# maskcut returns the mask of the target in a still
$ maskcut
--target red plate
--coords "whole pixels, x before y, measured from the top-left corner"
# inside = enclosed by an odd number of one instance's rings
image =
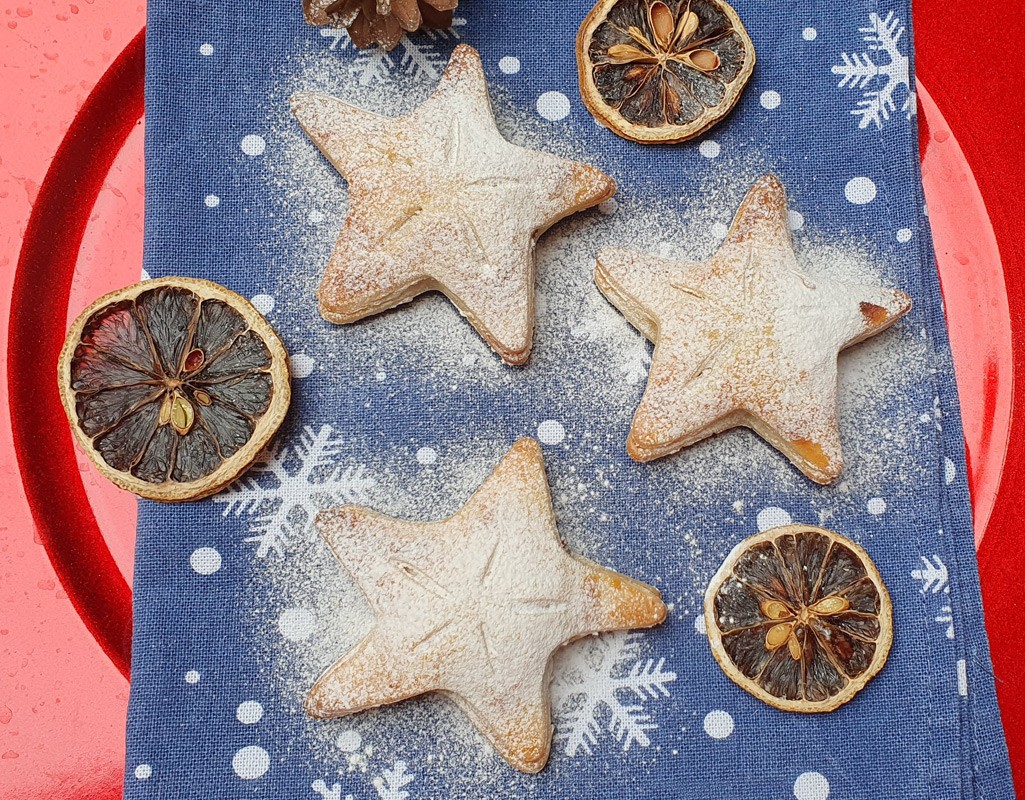
[[[135,530],[135,500],[104,482],[74,449],[51,375],[68,320],[97,295],[137,280],[141,264],[143,39],[139,33],[101,76],[98,65],[110,60],[104,46],[81,34],[83,26],[105,43],[115,39],[112,29],[97,24],[108,19],[125,41],[143,14],[106,0],[75,28],[75,10],[34,25],[30,8],[7,9],[8,30],[34,45],[14,57],[23,70],[5,90],[2,154],[35,151],[37,164],[15,165],[0,160],[0,216],[24,232],[24,247],[15,238],[0,255],[4,295],[10,297],[10,337],[0,345],[8,367],[0,373],[0,394],[10,399],[13,443],[0,431],[6,473],[0,503],[9,532],[0,546],[4,571],[0,589],[0,785],[4,797],[120,798],[126,681],[130,636],[131,553]],[[1021,73],[988,84],[989,74],[967,67],[964,48],[950,46],[949,6],[935,1],[917,7],[918,74],[937,99],[919,85],[924,181],[940,268],[963,409],[980,560],[1001,703],[1020,787],[1025,776],[1025,680],[1018,678],[1022,555],[1014,518],[1025,481],[1022,421],[1011,409],[1025,410],[1025,390],[1013,391],[1014,369],[1025,370],[1024,324],[1009,312],[1025,313],[1025,293],[1018,272],[1008,268],[1021,255],[1013,199],[1024,171],[1015,128],[988,124],[1025,95]],[[60,61],[80,47],[86,73],[99,82],[68,128],[40,187],[23,175],[41,174],[58,130],[29,128],[68,114],[65,83],[83,64]],[[1013,52],[1025,33],[1004,23],[986,28],[985,11],[977,6],[958,12],[958,41],[974,41],[978,52]],[[985,48],[964,34],[976,22],[993,40]],[[41,86],[54,93],[39,103]]]

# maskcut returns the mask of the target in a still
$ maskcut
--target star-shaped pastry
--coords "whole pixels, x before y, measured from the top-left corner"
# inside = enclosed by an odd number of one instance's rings
[[[349,211],[318,292],[321,314],[332,323],[350,323],[412,300],[421,293],[434,290],[443,292],[507,364],[522,364],[528,359],[533,333],[535,279],[533,253],[536,237],[561,218],[604,201],[615,192],[615,182],[596,168],[511,144],[497,131],[479,53],[463,44],[455,50],[435,93],[407,117],[386,118],[351,106],[332,96],[302,92],[291,97],[292,111],[304,130],[349,184]]]
[[[663,621],[667,611],[656,589],[569,553],[558,535],[540,449],[533,439],[518,440],[484,483],[455,515],[443,521],[422,523],[394,519],[354,505],[321,512],[316,527],[367,598],[375,614],[375,625],[365,639],[323,673],[307,696],[306,711],[314,717],[338,717],[430,692],[441,692],[452,698],[507,761],[520,770],[537,773],[547,761],[552,735],[549,689],[554,651],[572,640],[594,633],[652,626]]]
[[[594,277],[600,290],[655,346],[646,387],[626,442],[629,454],[637,461],[653,460],[737,425],[750,427],[787,456],[809,479],[826,484],[840,475],[843,464],[837,418],[837,357],[840,350],[886,329],[910,309],[911,299],[901,291],[874,286],[848,284],[803,273],[795,256],[789,226],[785,190],[775,175],[760,178],[747,193],[719,250],[706,262],[682,262],[614,248],[600,251]]]

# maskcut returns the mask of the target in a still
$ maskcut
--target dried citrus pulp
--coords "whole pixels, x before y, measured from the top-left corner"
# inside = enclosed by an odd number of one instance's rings
[[[752,72],[755,61],[754,45],[734,9],[720,0],[601,0],[590,12],[579,29],[576,48],[581,94],[586,105],[597,120],[623,137],[639,142],[679,142],[699,135],[724,117],[735,105]]]
[[[275,331],[246,299],[214,283],[197,279],[174,277],[145,281],[104,296],[87,308],[71,326],[58,365],[59,387],[66,412],[79,443],[105,476],[121,487],[147,498],[168,501],[196,499],[216,492],[244,471],[278,428],[289,406],[290,390],[287,354]]]
[[[744,540],[731,552],[710,583],[705,596],[705,623],[713,655],[729,677],[744,689],[772,706],[786,711],[809,712],[832,711],[852,698],[884,666],[892,641],[892,608],[889,595],[873,562],[861,547],[836,533],[814,526],[790,525],[769,530]]]

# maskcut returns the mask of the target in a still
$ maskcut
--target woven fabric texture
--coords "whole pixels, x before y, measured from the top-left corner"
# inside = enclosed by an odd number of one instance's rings
[[[152,0],[147,16],[146,271],[153,277],[181,274],[212,279],[250,298],[281,334],[293,359],[293,407],[273,446],[244,479],[214,498],[178,506],[141,502],[135,580],[135,628],[125,796],[131,800],[545,797],[625,798],[1009,798],[1013,795],[988,654],[974,555],[958,404],[918,165],[909,2],[740,0],[734,3],[758,50],[756,71],[733,114],[698,140],[670,147],[625,142],[593,121],[578,94],[574,39],[589,3],[465,0],[450,31],[413,35],[390,53],[356,50],[343,32],[307,26],[298,0],[232,6],[196,0]],[[411,519],[441,519],[461,506],[516,438],[528,434],[542,443],[561,532],[571,550],[659,587],[671,610],[661,628],[579,641],[556,658],[552,690],[555,737],[549,765],[536,777],[509,768],[450,700],[430,696],[342,719],[314,721],[303,713],[303,697],[319,673],[361,639],[373,622],[366,602],[311,527],[317,510],[352,502]],[[529,365],[506,368],[445,299],[435,294],[354,326],[333,326],[318,315],[315,292],[346,212],[346,184],[291,118],[287,98],[296,91],[321,90],[386,116],[408,112],[429,95],[459,41],[480,50],[499,127],[509,140],[598,166],[620,185],[614,200],[555,225],[536,245],[538,317]],[[739,428],[647,465],[631,462],[623,444],[645,381],[652,347],[600,296],[591,279],[596,251],[607,244],[693,261],[713,254],[748,186],[769,171],[787,186],[797,259],[808,274],[903,288],[915,306],[894,328],[840,355],[840,413],[847,468],[835,485],[815,486],[755,434]],[[703,589],[728,552],[747,535],[790,521],[821,524],[861,543],[873,557],[893,597],[895,641],[886,667],[851,703],[826,715],[784,714],[734,686],[712,658],[702,620]]]

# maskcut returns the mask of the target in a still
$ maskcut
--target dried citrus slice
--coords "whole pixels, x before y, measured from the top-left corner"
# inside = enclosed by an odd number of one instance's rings
[[[597,120],[623,137],[642,143],[682,141],[697,136],[723,118],[735,105],[755,66],[754,45],[734,9],[722,0],[601,0],[590,12],[579,29],[576,47],[580,88],[585,104]]]
[[[710,583],[705,596],[705,622],[712,653],[731,680],[766,703],[785,711],[830,712],[851,699],[884,666],[892,641],[892,609],[890,597],[873,562],[859,545],[833,532],[813,526],[791,525],[769,530],[744,540],[731,552]]]
[[[246,299],[214,283],[197,279],[174,277],[139,283],[104,296],[87,308],[71,326],[58,363],[58,379],[62,400],[77,440],[105,476],[116,484],[143,497],[166,501],[197,499],[216,492],[246,469],[281,424],[291,399],[287,355],[278,335]]]

